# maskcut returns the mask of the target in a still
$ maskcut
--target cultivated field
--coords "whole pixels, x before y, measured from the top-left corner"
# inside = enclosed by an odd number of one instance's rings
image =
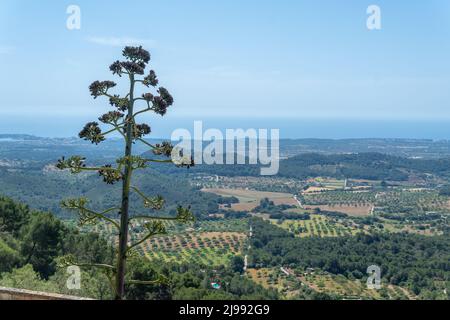
[[[195,230],[198,232],[232,232],[247,233],[249,230],[249,218],[242,218],[238,219],[224,219],[208,221],[195,222]]]
[[[371,192],[361,191],[330,191],[326,192],[323,192],[311,194],[312,193],[307,194],[303,193],[302,196],[304,203],[304,207],[307,209],[314,209],[318,208],[322,210],[341,212],[353,216],[367,216],[371,214],[374,204],[376,200],[375,193]]]
[[[366,284],[364,281],[356,280],[351,280],[341,275],[321,274],[314,274],[306,273],[298,276],[298,278],[303,284],[318,292],[331,293],[337,294],[348,299],[387,299],[398,300],[396,299],[406,300],[415,299],[414,295],[403,288],[387,284],[382,285],[383,290],[368,289]]]
[[[271,192],[257,191],[253,190],[237,189],[222,189],[214,188],[212,189],[202,189],[203,192],[207,192],[216,194],[222,196],[227,197],[231,197],[233,196],[239,199],[239,203],[232,205],[232,209],[238,211],[250,211],[257,207],[262,199],[267,198],[272,201],[277,205],[285,204],[290,205],[294,205],[298,206],[297,202],[294,198],[292,194],[287,193]]]
[[[310,179],[307,182],[312,185],[307,188],[307,189],[302,192],[306,194],[328,191],[331,191],[343,189],[345,186],[345,181],[343,180],[332,179],[319,177],[318,178]]]
[[[362,231],[350,222],[337,222],[330,218],[319,215],[311,215],[311,220],[286,220],[282,221],[276,220],[270,220],[273,224],[290,232],[299,237],[331,237],[350,236]]]
[[[409,212],[422,213],[432,211],[449,211],[450,208],[449,203],[449,198],[446,196],[442,196],[436,191],[417,191],[413,191],[406,189],[408,190],[397,190],[389,192],[382,192],[377,194],[376,201],[376,206],[383,208],[383,211],[388,212]]]
[[[362,205],[358,204],[350,205],[340,204],[337,204],[333,205],[315,205],[311,206],[309,205],[305,205],[304,208],[310,210],[319,209],[325,211],[332,211],[344,213],[350,216],[359,217],[369,216],[371,213],[373,206],[368,204],[364,204]]]
[[[360,280],[350,280],[341,275],[333,275],[324,273],[306,272],[303,273],[290,270],[291,275],[287,275],[278,268],[262,268],[260,269],[251,269],[247,270],[247,275],[254,281],[260,284],[266,288],[273,288],[284,294],[286,298],[295,298],[299,287],[306,287],[317,292],[329,294],[334,294],[346,299],[393,299],[412,300],[417,298],[413,294],[406,289],[388,284],[384,285],[381,290],[376,290],[368,289],[364,281]]]
[[[267,289],[271,288],[275,289],[289,299],[295,299],[295,295],[298,293],[298,289],[295,287],[300,285],[298,281],[295,277],[289,277],[285,274],[278,268],[260,268],[258,269],[250,268],[246,270],[246,275],[255,282],[261,285]]]
[[[237,232],[202,232],[202,233],[170,235],[166,236],[152,238],[140,245],[139,252],[151,260],[159,260],[178,263],[181,262],[191,262],[211,266],[227,265],[232,257],[242,252],[246,238],[246,234]]]
[[[181,263],[182,262],[192,262],[207,265],[227,265],[234,255],[241,254],[249,231],[248,218],[241,219],[224,219],[208,221],[201,221],[187,226],[173,223],[175,222],[165,222],[168,233],[167,235],[152,238],[144,242],[137,247],[137,252],[142,255],[152,260],[156,260]],[[110,223],[103,222],[96,225],[90,226],[86,226],[79,228],[85,232],[94,232],[101,235],[111,242],[117,242],[117,232]],[[140,227],[138,224],[133,226],[135,232],[132,235],[131,241],[134,242],[141,240],[142,235],[139,231]],[[75,226],[73,220],[70,225]]]

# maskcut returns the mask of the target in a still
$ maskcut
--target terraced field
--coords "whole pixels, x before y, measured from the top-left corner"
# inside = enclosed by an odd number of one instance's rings
[[[414,295],[403,288],[397,286],[382,284],[382,290],[368,289],[365,282],[358,280],[350,280],[341,275],[321,274],[305,274],[297,277],[305,285],[318,292],[331,293],[337,294],[348,299],[386,299],[386,298],[394,300],[398,299],[405,300],[415,299]]]
[[[366,191],[330,191],[328,192],[324,192],[312,194],[307,194],[303,195],[304,200],[305,204],[312,205],[339,205],[346,204],[348,205],[357,204],[361,205],[372,204],[375,202],[375,193]]]
[[[298,237],[336,237],[354,235],[360,231],[362,231],[350,222],[337,222],[330,218],[320,215],[311,215],[311,220],[286,220],[282,221],[276,220],[271,220],[272,223],[292,233]]]
[[[424,213],[433,211],[442,212],[448,212],[450,209],[450,197],[440,195],[437,191],[416,189],[403,189],[397,188],[393,190],[375,192],[371,191],[326,191],[311,193],[302,193],[301,200],[306,209],[313,209],[318,208],[322,210],[342,212],[352,216],[367,216],[371,214],[374,209],[375,212],[398,213]]]
[[[328,211],[342,212],[351,216],[369,216],[371,213],[376,199],[375,197],[375,193],[366,191],[325,191],[327,192],[311,193],[307,194],[303,192],[302,196],[302,200],[306,209],[317,209]]]
[[[203,232],[239,232],[244,233],[248,231],[249,227],[248,223],[249,219],[247,218],[243,218],[239,219],[225,219],[206,221],[202,221],[195,224],[195,230]]]
[[[202,221],[189,225],[182,225],[171,222],[165,222],[167,229],[168,235],[152,238],[143,243],[137,247],[137,252],[142,255],[150,259],[175,262],[193,262],[201,264],[218,266],[219,265],[227,265],[233,256],[242,253],[249,229],[248,223],[248,219],[225,219],[206,221]],[[98,233],[104,237],[110,242],[117,241],[117,233],[110,223],[101,222],[96,225],[90,226],[84,226],[80,228],[81,231]],[[133,229],[131,241],[134,242],[140,240],[142,236],[142,230],[140,224],[136,224],[131,227]],[[68,224],[75,226],[75,222],[72,221]]]
[[[398,191],[378,193],[375,205],[385,212],[395,213],[396,212],[409,212],[422,213],[432,211],[448,211],[450,208],[448,197],[439,195],[438,191],[415,191],[401,190],[403,191]]]
[[[151,260],[155,259],[170,262],[191,262],[211,266],[226,265],[234,255],[241,254],[243,249],[247,234],[238,232],[201,232],[191,234],[187,233],[183,234],[171,235],[153,238],[141,244],[138,251]]]
[[[294,298],[297,293],[297,288],[300,284],[296,278],[292,276],[288,276],[284,273],[278,268],[260,268],[258,269],[250,268],[246,271],[246,275],[255,282],[259,284],[268,289],[272,288],[283,294],[287,298]]]
[[[286,298],[295,298],[298,287],[305,286],[317,292],[338,295],[346,299],[399,299],[406,300],[417,299],[414,295],[406,289],[388,284],[382,286],[382,290],[376,290],[368,289],[364,281],[358,280],[350,280],[341,275],[334,275],[322,273],[318,274],[305,272],[301,274],[292,272],[289,276],[281,271],[279,268],[262,268],[260,269],[251,269],[247,270],[247,275],[254,281],[260,284],[266,288],[273,288],[284,294]]]

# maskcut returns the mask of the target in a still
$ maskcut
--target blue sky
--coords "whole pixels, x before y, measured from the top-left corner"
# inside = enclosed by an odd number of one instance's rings
[[[172,92],[176,102],[168,117],[213,118],[261,118],[318,119],[450,120],[450,2],[446,0],[410,1],[349,0],[295,1],[230,0],[224,1],[104,1],[96,0],[50,1],[0,0],[0,57],[2,61],[0,117],[18,118],[23,115],[49,119],[78,119],[92,117],[106,110],[107,101],[92,101],[86,88],[94,80],[116,79],[107,71],[109,64],[120,57],[121,45],[140,43],[152,53],[152,67],[156,70],[162,84]],[[366,28],[366,9],[371,3],[381,7],[382,30],[370,31]],[[66,9],[71,3],[81,7],[81,30],[67,30],[66,25]]]

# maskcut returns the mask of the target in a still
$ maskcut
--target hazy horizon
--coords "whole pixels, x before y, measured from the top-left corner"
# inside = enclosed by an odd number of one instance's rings
[[[154,117],[149,123],[152,129],[152,134],[147,137],[153,139],[168,139],[175,129],[183,128],[193,132],[194,121],[199,120],[203,121],[204,130],[211,128],[217,128],[223,132],[227,129],[280,129],[280,138],[285,139],[365,139],[370,138],[399,139],[417,139],[450,140],[450,120],[435,121],[427,120],[420,121],[394,120],[375,120],[356,119],[352,120],[342,119],[303,119],[273,118],[269,119],[247,118],[187,118],[171,116],[166,118],[160,118]],[[87,116],[81,117],[55,117],[47,119],[43,117],[18,117],[10,116],[0,118],[0,134],[27,134],[42,137],[68,138],[76,136],[86,122],[96,120],[96,118]]]

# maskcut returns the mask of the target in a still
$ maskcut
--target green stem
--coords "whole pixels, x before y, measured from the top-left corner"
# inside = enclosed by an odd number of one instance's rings
[[[117,126],[114,127],[114,128],[104,133],[101,134],[104,136],[105,136],[115,131],[120,131],[121,127]]]
[[[126,255],[128,247],[128,237],[129,215],[129,203],[130,187],[132,175],[132,165],[131,161],[133,136],[132,135],[133,131],[132,128],[134,119],[133,118],[134,96],[134,84],[135,86],[134,74],[129,74],[130,82],[130,89],[129,93],[130,95],[129,104],[126,122],[125,154],[126,163],[122,189],[122,196],[121,215],[119,239],[119,243],[116,280],[116,300],[122,300],[124,297],[126,265]]]
[[[148,234],[140,240],[135,243],[131,245],[127,248],[127,252],[134,248],[135,247],[146,241],[148,239],[157,234],[154,233],[150,233]]]
[[[71,265],[82,267],[90,267],[99,268],[108,269],[113,271],[116,269],[112,266],[107,264],[103,264],[87,263],[75,263]]]
[[[143,159],[147,162],[163,163],[173,163],[173,161],[171,159],[167,160],[150,159]]]
[[[139,116],[137,115],[153,110],[149,107],[147,108],[146,108],[140,111],[135,113],[134,116],[134,117]]]
[[[179,220],[178,217],[169,217],[151,216],[140,215],[138,216],[134,216],[129,219],[131,222],[131,220],[144,219],[155,220],[170,221],[174,221]]]
[[[161,280],[144,281],[142,280],[129,280],[127,281],[131,284],[148,285],[160,284],[161,282]]]
[[[100,219],[102,219],[109,222],[115,226],[116,228],[120,230],[120,227],[118,223],[112,219],[111,219],[104,215],[105,214],[111,211],[116,210],[118,209],[116,208],[112,208],[105,211],[101,213],[99,213],[84,207],[77,206],[75,207],[79,210],[83,210]],[[91,219],[89,219],[89,221],[93,220],[93,218]]]
[[[83,171],[98,171],[102,170],[107,171],[115,171],[119,170],[111,167],[81,167],[77,169],[79,169]]]
[[[131,186],[131,190],[132,188],[143,200],[148,202],[150,203],[153,201],[150,199],[144,194],[136,187],[135,186]]]
[[[142,138],[138,138],[137,140],[145,144],[153,149],[157,149],[157,147],[149,143],[143,139]]]

